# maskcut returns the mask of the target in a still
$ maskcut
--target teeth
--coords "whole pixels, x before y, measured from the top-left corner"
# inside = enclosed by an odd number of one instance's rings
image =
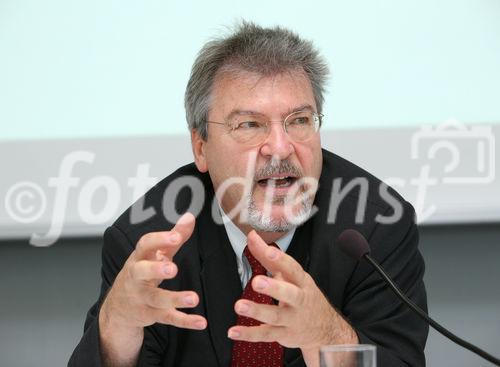
[[[265,179],[266,182],[267,180],[267,184],[276,187],[286,187],[291,186],[292,182],[292,178],[288,176],[283,176],[285,177],[278,177]]]
[[[272,177],[259,180],[259,184],[264,185],[268,185],[273,186],[278,188],[281,187],[288,187],[292,185],[295,178],[296,177],[286,176],[283,176],[279,177]]]

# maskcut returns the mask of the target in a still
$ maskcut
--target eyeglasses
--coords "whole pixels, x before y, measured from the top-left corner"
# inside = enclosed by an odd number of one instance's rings
[[[265,119],[265,117],[258,115],[237,115],[232,117],[229,121],[225,122],[205,121],[208,123],[227,126],[228,132],[237,142],[247,145],[258,145],[264,142],[270,133],[270,126],[273,122]],[[323,115],[309,110],[293,112],[282,121],[274,121],[274,123],[278,123],[282,124],[284,130],[293,141],[298,142],[303,142],[309,140],[314,134],[318,132],[322,123]]]

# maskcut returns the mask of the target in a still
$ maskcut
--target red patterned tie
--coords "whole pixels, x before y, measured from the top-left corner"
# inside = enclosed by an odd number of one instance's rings
[[[283,347],[276,342],[269,343],[265,342],[256,342],[234,341],[232,355],[232,360],[231,367],[283,367]],[[258,293],[253,290],[251,283],[254,277],[258,275],[266,275],[267,271],[255,258],[245,246],[244,253],[251,267],[252,272],[252,276],[248,282],[244,290],[241,298],[246,299],[263,304],[273,304],[273,299],[269,296]],[[245,326],[257,326],[262,323],[255,320],[244,316],[238,315],[237,324]],[[274,242],[269,245],[277,246]]]

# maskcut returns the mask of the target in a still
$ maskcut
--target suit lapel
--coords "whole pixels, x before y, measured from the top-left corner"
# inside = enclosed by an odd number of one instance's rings
[[[231,360],[232,342],[227,336],[227,330],[236,323],[236,315],[234,311],[234,304],[241,295],[242,291],[241,283],[238,273],[236,259],[223,225],[216,224],[212,218],[211,212],[200,216],[199,242],[202,265],[200,274],[209,332],[217,357],[220,366],[229,366]]]

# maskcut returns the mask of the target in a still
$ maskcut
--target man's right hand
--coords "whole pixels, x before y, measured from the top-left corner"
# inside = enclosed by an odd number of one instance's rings
[[[199,315],[190,315],[180,311],[176,308],[190,308],[196,306],[199,301],[198,295],[192,291],[171,291],[158,288],[162,280],[174,278],[178,270],[172,260],[175,254],[191,235],[194,229],[195,219],[191,213],[185,213],[178,221],[173,229],[169,231],[148,233],[141,237],[135,249],[131,254],[118,274],[100,310],[99,317],[100,340],[104,364],[115,366],[133,366],[136,362],[143,340],[144,332],[143,327],[158,323],[167,324],[182,328],[203,330],[207,324],[206,319]]]

